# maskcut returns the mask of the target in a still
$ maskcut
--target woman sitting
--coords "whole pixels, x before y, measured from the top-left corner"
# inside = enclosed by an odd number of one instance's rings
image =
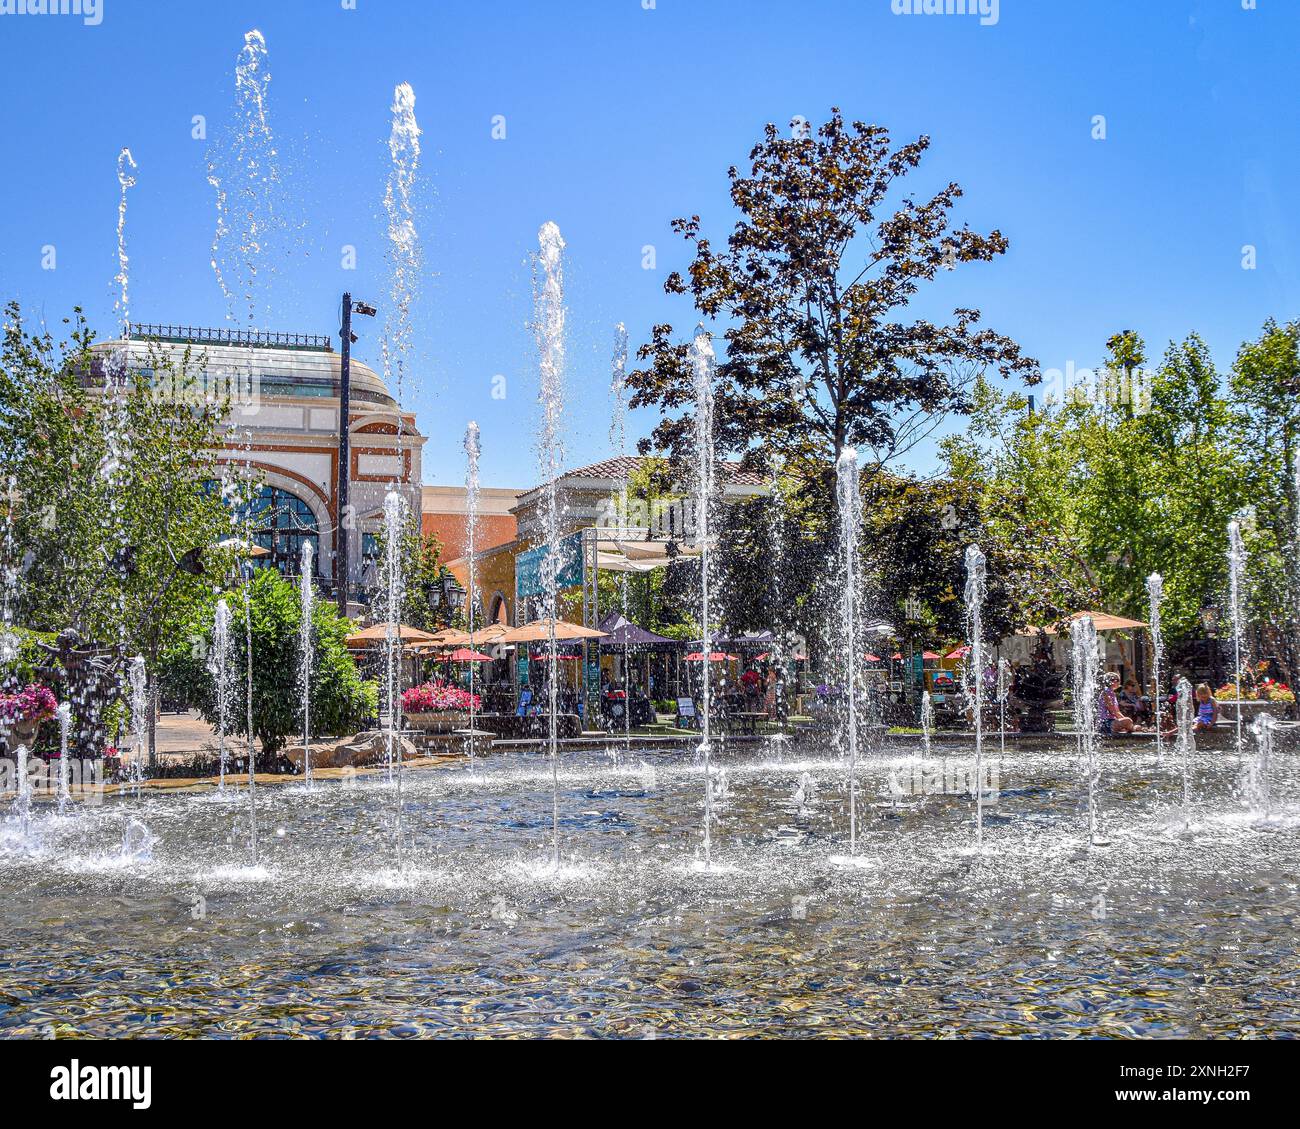
[[[1105,675],[1105,688],[1100,692],[1097,703],[1099,732],[1103,735],[1110,736],[1126,735],[1135,731],[1136,724],[1132,718],[1125,716],[1120,707],[1117,691],[1121,680],[1118,673],[1110,672]]]

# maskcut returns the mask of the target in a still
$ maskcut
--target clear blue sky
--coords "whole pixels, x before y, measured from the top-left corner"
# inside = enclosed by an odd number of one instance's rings
[[[208,263],[215,211],[205,175],[205,149],[233,114],[233,66],[247,29],[260,28],[270,49],[272,122],[287,183],[307,224],[276,271],[270,328],[333,334],[342,289],[384,303],[387,286],[381,205],[393,84],[411,82],[424,135],[420,226],[428,275],[415,312],[418,374],[407,400],[428,434],[425,481],[462,482],[461,434],[469,417],[482,424],[484,485],[527,486],[534,482],[535,361],[529,332],[529,255],[543,220],[556,220],[566,237],[570,327],[568,462],[576,465],[608,454],[608,359],[614,322],[626,321],[634,348],[661,319],[688,333],[694,319],[685,300],[662,296],[662,277],[686,258],[667,221],[696,211],[719,240],[731,224],[725,168],[742,162],[766,121],[821,120],[830,106],[889,127],[900,140],[925,131],[935,144],[913,181],[919,193],[954,178],[967,189],[960,216],[979,228],[999,227],[1012,241],[1008,256],[945,276],[941,299],[975,307],[1049,367],[1094,364],[1112,331],[1137,328],[1157,355],[1170,338],[1201,331],[1222,367],[1268,315],[1296,318],[1300,253],[1292,210],[1300,177],[1300,102],[1294,93],[1300,2],[1267,0],[1246,11],[1239,0],[1002,0],[994,27],[968,17],[894,16],[889,0],[656,0],[479,3],[377,0],[226,0],[221,4],[103,0],[103,23],[90,28],[74,17],[0,16],[5,159],[0,216],[0,293],[53,321],[79,302],[101,333],[113,333],[117,151],[127,144],[140,165],[128,222],[133,316],[139,320],[221,325],[227,310]],[[378,327],[365,323],[358,355],[378,367]],[[193,115],[207,116],[209,143],[191,139]],[[1241,270],[1242,245],[1258,247],[1258,270]],[[340,269],[342,245],[358,247],[357,270]],[[641,269],[642,245],[658,247],[658,269]],[[42,246],[57,248],[57,270],[41,270]],[[1090,137],[1095,114],[1107,116],[1107,140]],[[491,139],[494,114],[506,115],[507,139]],[[490,397],[496,373],[508,378],[505,401]]]

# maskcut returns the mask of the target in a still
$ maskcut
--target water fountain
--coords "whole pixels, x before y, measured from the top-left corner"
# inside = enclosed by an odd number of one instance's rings
[[[712,865],[712,829],[713,789],[711,769],[712,680],[711,661],[712,650],[711,595],[711,508],[713,499],[715,467],[713,414],[715,405],[712,385],[715,354],[711,336],[702,323],[696,329],[690,351],[694,383],[695,491],[696,518],[695,540],[700,550],[700,620],[702,641],[700,726],[702,736],[696,752],[702,762],[704,778],[703,866],[707,871]]]
[[[1235,700],[1235,739],[1239,766],[1244,762],[1244,747],[1243,708],[1244,692],[1243,680],[1244,621],[1242,584],[1244,580],[1247,556],[1242,537],[1240,522],[1235,519],[1228,522],[1227,531],[1229,545],[1227,555],[1229,575],[1229,598],[1234,661],[1234,672],[1232,681],[1236,688]]]
[[[230,632],[231,615],[227,600],[219,599],[215,607],[213,629],[213,646],[208,665],[208,669],[213,681],[217,711],[218,766],[218,792],[225,792],[228,757],[226,740],[229,729],[232,687],[230,679],[231,650],[232,644]]]
[[[862,520],[862,502],[856,449],[846,448],[840,451],[837,463],[837,501],[839,524],[839,547],[842,593],[840,610],[846,693],[845,726],[845,745],[848,757],[848,786],[850,821],[850,858],[857,855],[857,829],[856,784],[859,738],[857,685],[858,681],[860,604],[860,540]]]
[[[477,564],[476,559],[479,513],[479,460],[481,451],[479,425],[474,421],[469,421],[463,443],[466,454],[466,554],[468,572],[468,593],[467,604],[469,648],[472,653],[475,649],[477,582]],[[469,716],[468,759],[471,775],[474,769],[476,749],[476,715],[475,682],[476,662],[470,661],[469,666]]]
[[[144,777],[144,761],[151,706],[148,693],[148,684],[145,660],[142,656],[136,656],[131,661],[128,672],[130,723],[135,742],[130,775],[138,797]]]
[[[926,690],[921,694],[920,717],[920,722],[922,734],[923,755],[928,759],[931,752],[931,740],[934,727],[934,714],[933,703],[930,691]]]
[[[251,590],[253,582],[253,570],[249,566],[245,571],[245,578],[242,586],[244,607],[246,676],[246,749],[251,867],[256,868],[259,863],[259,851],[256,794],[256,767],[254,713],[254,653],[253,646]],[[251,507],[246,521],[251,535]]]
[[[66,815],[70,799],[69,735],[71,723],[71,708],[69,703],[65,701],[58,706],[56,713],[59,728],[60,740],[59,774],[58,785],[58,813],[61,817]]]
[[[625,326],[620,322],[615,326],[614,344],[611,362],[611,386],[612,408],[609,434],[610,442],[622,466],[627,453],[626,434],[626,369],[628,357],[628,338]],[[621,658],[623,694],[624,756],[630,757],[631,699],[630,672],[630,633],[624,630]],[[628,480],[625,472],[621,472],[617,502],[618,524],[622,536],[627,536],[628,518]],[[628,572],[619,572],[620,603],[624,620],[628,621]]]
[[[1012,677],[1011,665],[1005,657],[999,656],[997,663],[996,688],[999,706],[999,726],[1000,754],[1004,759],[1006,749],[1007,701],[1010,690]]]
[[[559,867],[558,706],[558,655],[556,637],[560,535],[557,483],[562,471],[564,457],[561,424],[563,411],[565,351],[565,313],[563,283],[563,253],[565,245],[558,226],[549,220],[538,230],[539,250],[535,261],[533,329],[539,354],[539,402],[543,411],[537,440],[539,477],[544,485],[543,514],[546,551],[540,572],[543,583],[543,614],[547,623],[547,677],[548,747],[552,772],[552,867]]]
[[[972,544],[967,547],[965,555],[966,576],[964,590],[964,598],[970,634],[969,666],[974,706],[975,748],[974,788],[976,804],[975,827],[977,849],[982,843],[984,782],[983,777],[983,608],[986,592],[986,558],[979,546]]]
[[[1277,720],[1271,714],[1263,713],[1256,718],[1251,727],[1256,746],[1256,752],[1247,772],[1245,795],[1251,810],[1259,813],[1266,822],[1272,816],[1272,797],[1271,780]]]
[[[1097,793],[1099,784],[1098,741],[1099,652],[1097,634],[1094,622],[1090,616],[1080,616],[1071,624],[1071,640],[1074,720],[1080,760],[1087,787],[1088,834],[1090,846],[1105,845],[1098,833]]]
[[[1185,833],[1190,827],[1190,799],[1191,759],[1195,749],[1194,733],[1196,720],[1196,712],[1194,694],[1191,683],[1184,677],[1177,682],[1175,710],[1177,726],[1177,752],[1181,766],[1183,819]]]
[[[1153,573],[1147,577],[1146,584],[1149,603],[1149,628],[1152,648],[1154,687],[1153,702],[1157,755],[1163,756],[1163,730],[1161,706],[1164,693],[1162,683],[1162,664],[1164,653],[1164,646],[1161,621],[1161,607],[1163,596],[1163,578],[1160,573]]]
[[[402,838],[404,758],[401,743],[402,712],[400,679],[402,644],[400,630],[404,585],[401,557],[401,545],[407,518],[406,500],[395,491],[389,491],[384,498],[384,556],[383,579],[385,591],[385,661],[384,676],[386,692],[387,722],[385,733],[387,777],[389,785],[395,785],[394,838],[399,865],[403,856]]]
[[[315,592],[313,554],[313,543],[309,540],[304,540],[301,549],[300,578],[299,678],[299,684],[303,730],[304,782],[308,788],[312,783],[311,746],[311,685],[313,665],[313,619]]]

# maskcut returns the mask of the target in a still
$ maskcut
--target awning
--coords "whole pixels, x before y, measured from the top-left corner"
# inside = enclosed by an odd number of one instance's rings
[[[678,641],[657,634],[633,623],[620,613],[615,611],[609,613],[601,620],[599,627],[606,637],[601,642],[600,647],[640,646],[644,647],[655,646],[661,647],[678,645]]]
[[[1080,611],[1068,617],[1068,622],[1072,623],[1086,616],[1091,618],[1098,633],[1119,630],[1144,629],[1148,627],[1148,623],[1102,612],[1090,611]],[[1016,633],[1021,636],[1036,636],[1040,628],[1024,628]],[[1050,635],[1058,634],[1053,626],[1041,629]]]
[[[373,645],[386,643],[388,639],[389,623],[378,623],[353,633],[346,637],[345,644],[352,648],[362,648]],[[397,627],[398,640],[404,645],[433,643],[437,638],[431,633],[400,623]]]
[[[549,642],[552,635],[552,620],[543,617],[507,631],[501,635],[497,642],[502,643],[518,643]],[[554,620],[554,639],[561,641],[569,641],[583,639],[604,637],[605,633],[563,620]]]

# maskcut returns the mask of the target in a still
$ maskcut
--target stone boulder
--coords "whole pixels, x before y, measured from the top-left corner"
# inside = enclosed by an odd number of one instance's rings
[[[359,767],[386,763],[389,736],[383,731],[367,731],[348,738],[312,743],[311,749],[313,769]],[[420,755],[413,743],[405,738],[399,738],[394,740],[394,750],[405,760],[414,759]],[[300,744],[285,748],[284,754],[301,771],[304,764],[304,747]]]

